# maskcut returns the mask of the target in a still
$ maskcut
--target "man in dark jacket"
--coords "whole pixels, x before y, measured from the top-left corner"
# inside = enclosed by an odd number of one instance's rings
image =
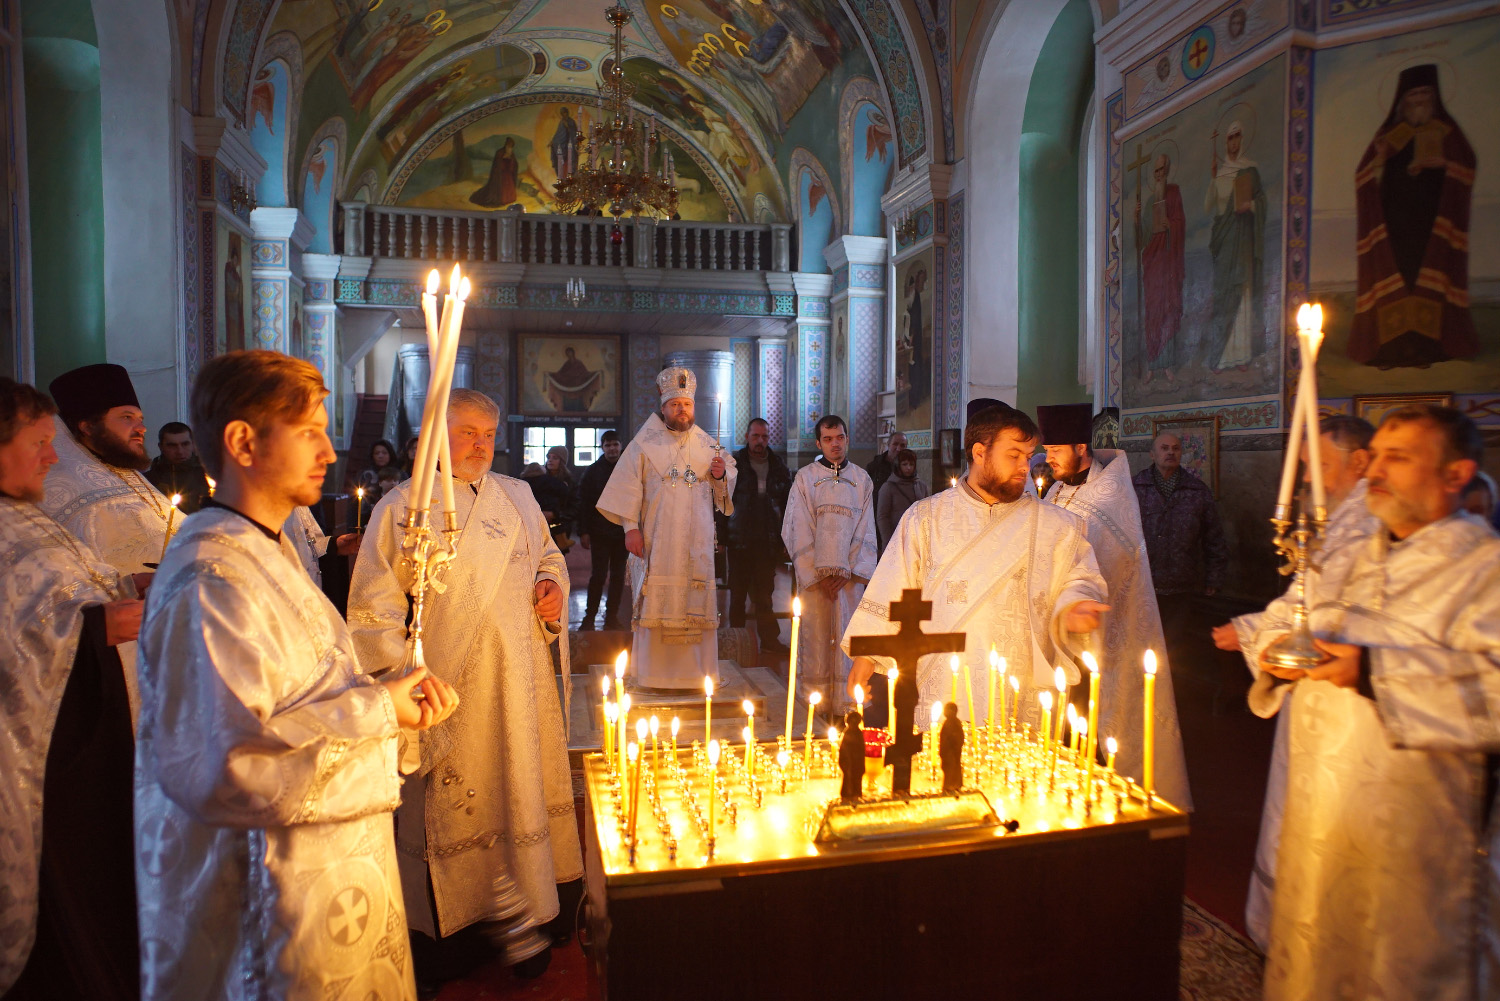
[[[893,430],[887,439],[886,450],[876,455],[865,467],[873,482],[873,495],[878,499],[882,485],[896,472],[898,454],[907,447],[907,439],[903,432]]]
[[[784,461],[769,448],[769,426],[762,418],[754,418],[746,428],[746,446],[734,454],[739,473],[728,530],[729,546],[730,626],[740,627],[746,625],[746,596],[754,602],[761,649],[783,653],[788,649],[779,641],[779,625],[772,611],[772,595],[776,569],[786,561],[781,538],[782,522],[793,477]]]
[[[623,450],[617,432],[608,429],[600,437],[602,457],[589,466],[582,476],[578,492],[578,503],[580,540],[585,550],[591,551],[592,569],[588,587],[586,608],[580,630],[594,630],[601,595],[608,580],[608,597],[605,614],[604,629],[623,629],[619,617],[627,557],[624,529],[600,515],[595,507]]]
[[[1223,586],[1228,566],[1228,549],[1214,497],[1209,487],[1196,475],[1181,467],[1182,440],[1171,432],[1161,432],[1152,443],[1152,465],[1135,474],[1133,481],[1139,505],[1153,582],[1169,652],[1179,645],[1196,605],[1191,599],[1195,595],[1212,596]]]

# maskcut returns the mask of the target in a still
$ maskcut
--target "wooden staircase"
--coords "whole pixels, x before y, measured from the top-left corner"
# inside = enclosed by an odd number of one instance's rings
[[[347,455],[347,468],[356,474],[367,466],[369,450],[374,443],[382,438],[388,401],[388,395],[358,394],[353,430]],[[394,443],[398,449],[401,443]]]

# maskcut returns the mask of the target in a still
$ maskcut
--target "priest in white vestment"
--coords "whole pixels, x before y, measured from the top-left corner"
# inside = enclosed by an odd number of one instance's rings
[[[36,505],[43,499],[48,471],[56,461],[52,402],[34,388],[0,377],[0,620],[8,640],[0,648],[0,895],[0,996],[21,1001],[84,998],[95,1001],[137,998],[139,957],[135,923],[132,832],[132,731],[118,644],[135,638],[142,610],[133,579],[117,571]]]
[[[1331,998],[1409,998],[1427,1001],[1491,1001],[1498,997],[1500,816],[1494,797],[1495,755],[1500,752],[1500,540],[1484,521],[1459,509],[1459,497],[1483,453],[1483,439],[1471,420],[1452,408],[1419,405],[1389,411],[1373,439],[1366,503],[1381,527],[1360,543],[1342,581],[1314,577],[1309,600],[1311,628],[1326,661],[1307,673],[1261,663],[1263,673],[1252,689],[1252,705],[1268,696],[1267,688],[1291,689],[1285,810],[1277,859],[1265,983],[1267,1001],[1324,1001]],[[1273,608],[1263,617],[1254,648],[1262,652],[1290,626]]]
[[[322,581],[320,560],[332,549],[335,553],[345,556],[356,555],[363,535],[359,533],[347,533],[334,537],[325,534],[308,505],[298,505],[281,528],[292,543],[302,564],[315,584],[321,588]]]
[[[933,605],[933,620],[922,625],[927,632],[965,632],[966,650],[960,657],[973,679],[973,717],[962,671],[959,677],[959,711],[962,719],[984,720],[988,707],[988,684],[982,684],[993,647],[1021,681],[1020,724],[1039,724],[1038,692],[1053,689],[1055,667],[1062,667],[1073,685],[1082,679],[1076,656],[1084,649],[1085,634],[1098,629],[1109,591],[1078,517],[1027,492],[1028,460],[1038,444],[1038,431],[1030,416],[1000,403],[971,411],[964,438],[969,467],[959,486],[918,501],[904,514],[844,635],[845,653],[853,636],[895,634],[899,625],[888,620],[889,607],[908,588],[919,588]],[[950,701],[953,681],[947,653],[923,656],[918,668],[919,705]],[[895,666],[888,658],[855,658],[848,685],[864,684],[874,670]]]
[[[1360,417],[1333,415],[1320,420],[1321,462],[1330,515],[1321,541],[1310,562],[1309,574],[1318,589],[1339,589],[1367,539],[1379,528],[1379,522],[1366,506],[1367,487],[1363,477],[1371,459],[1369,447],[1375,429]],[[1276,728],[1259,833],[1246,906],[1246,930],[1263,952],[1269,948],[1271,904],[1275,885],[1275,865],[1285,798],[1290,712],[1285,703],[1286,687],[1279,686],[1256,695],[1254,710],[1263,717],[1275,716]],[[1259,677],[1259,648],[1254,640],[1264,621],[1291,621],[1291,594],[1284,594],[1271,602],[1266,611],[1238,616],[1213,630],[1214,643],[1221,649],[1242,652],[1253,677]]]
[[[798,471],[792,483],[781,536],[793,563],[797,588],[803,603],[797,678],[804,700],[813,689],[821,692],[823,704],[841,715],[848,708],[845,684],[852,662],[838,645],[878,562],[874,518],[873,482],[867,472],[847,461],[848,437],[845,421],[836,415],[824,415],[814,428],[820,456]]]
[[[192,422],[206,469],[219,480],[214,501],[185,521],[156,577],[141,634],[142,711],[136,755],[135,824],[141,951],[141,991],[144,1001],[269,998],[320,1001],[336,997],[410,1001],[415,993],[390,814],[399,802],[398,731],[441,723],[457,701],[452,688],[419,672],[382,684],[363,672],[344,621],[304,571],[290,542],[278,530],[296,505],[316,502],[334,452],[327,435],[322,376],[310,364],[271,351],[224,354],[203,366],[191,395]],[[411,699],[418,683],[427,697]]]
[[[49,476],[43,509],[122,573],[133,574],[153,569],[162,557],[168,521],[180,526],[181,516],[172,515],[170,501],[141,473],[151,465],[145,446],[146,426],[130,376],[122,366],[100,363],[72,370],[54,379],[49,387],[58,407],[58,431],[54,444],[60,460]]]
[[[601,515],[626,529],[627,570],[634,596],[632,667],[639,686],[656,689],[702,689],[705,676],[718,680],[714,510],[730,515],[736,474],[734,457],[724,455],[713,438],[694,424],[695,374],[684,368],[667,368],[657,376],[660,404],[622,453],[596,506]]]
[[[432,939],[446,939],[472,925],[497,919],[494,876],[507,871],[525,897],[533,924],[559,916],[558,884],[581,879],[583,870],[567,753],[566,722],[550,648],[558,642],[563,679],[570,676],[564,617],[569,579],[564,557],[550,536],[547,523],[526,482],[490,471],[500,410],[490,398],[472,389],[453,389],[447,414],[458,519],[457,555],[440,574],[443,591],[429,594],[424,612],[423,647],[428,668],[463,692],[463,704],[448,721],[421,734],[419,775],[407,781],[397,816],[397,848],[410,925]],[[376,672],[403,662],[411,571],[401,560],[404,521],[412,483],[407,481],[375,505],[350,587],[349,621],[360,662]],[[505,955],[514,964],[550,947],[551,938],[532,934]]]
[[[1101,668],[1098,746],[1111,736],[1120,742],[1116,770],[1139,781],[1142,777],[1144,735],[1143,716],[1143,654],[1149,649],[1157,654],[1158,669],[1154,705],[1154,790],[1172,805],[1191,811],[1192,801],[1171,675],[1129,462],[1122,450],[1092,450],[1092,412],[1087,403],[1038,407],[1038,424],[1054,480],[1044,499],[1082,519],[1085,532],[1108,587],[1111,610],[1092,650]]]

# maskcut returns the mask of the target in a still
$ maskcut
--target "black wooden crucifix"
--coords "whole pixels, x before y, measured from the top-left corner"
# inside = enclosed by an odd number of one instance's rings
[[[850,637],[850,653],[852,657],[880,656],[895,659],[899,672],[894,694],[895,718],[892,722],[893,741],[886,751],[886,763],[893,765],[893,791],[899,793],[910,792],[911,758],[920,751],[921,741],[915,730],[915,715],[919,696],[917,673],[920,658],[928,654],[964,652],[967,636],[963,633],[926,633],[919,624],[932,618],[932,602],[923,599],[920,588],[903,589],[901,598],[889,605],[888,620],[900,624],[899,632],[891,635]]]

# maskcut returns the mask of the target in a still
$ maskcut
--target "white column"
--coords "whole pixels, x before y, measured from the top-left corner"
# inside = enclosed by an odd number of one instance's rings
[[[841,236],[823,250],[834,279],[830,306],[834,321],[828,353],[830,386],[840,383],[847,388],[847,412],[842,414],[849,423],[850,449],[877,449],[880,390],[884,387],[887,367],[885,268],[889,241],[879,237]],[[844,350],[841,364],[837,345],[840,318],[843,322]]]
[[[297,354],[302,349],[293,340],[303,288],[301,274],[303,253],[313,233],[312,225],[297,208],[257,208],[251,214],[252,328],[247,333],[246,346]]]

